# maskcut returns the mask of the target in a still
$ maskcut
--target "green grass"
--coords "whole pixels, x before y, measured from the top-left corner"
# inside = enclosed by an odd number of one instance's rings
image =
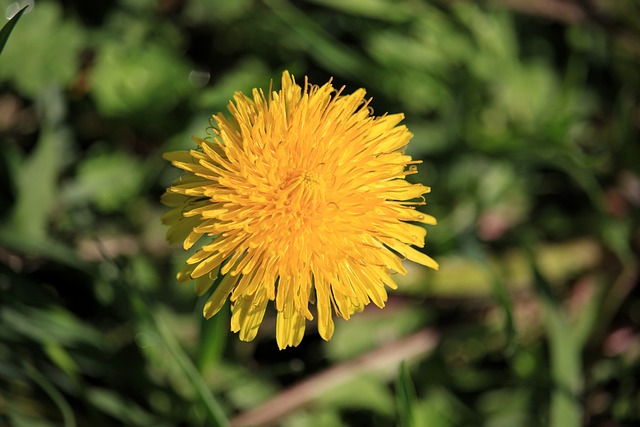
[[[595,15],[579,11],[581,2],[562,2],[582,19],[575,21],[542,6],[534,13],[500,6],[517,2],[350,0],[215,0],[103,2],[92,8],[81,2],[39,1],[29,10],[0,25],[0,388],[0,426],[235,426],[272,421],[284,427],[356,426],[379,427],[545,426],[560,427],[630,425],[640,422],[638,260],[640,228],[640,10],[633,1],[599,2]],[[403,112],[414,137],[407,152],[422,161],[415,179],[432,187],[425,210],[438,218],[438,226],[429,227],[425,251],[441,263],[438,273],[411,264],[385,309],[369,308],[349,321],[337,321],[334,339],[324,343],[311,324],[300,347],[278,352],[274,337],[275,310],[270,308],[256,340],[245,344],[229,331],[229,307],[209,321],[201,319],[203,301],[174,278],[186,255],[165,243],[160,194],[179,174],[161,158],[162,152],[192,148],[191,135],[204,136],[211,114],[223,111],[234,92],[268,87],[286,69],[319,85],[330,79],[347,93],[365,87],[376,114]],[[15,8],[14,1],[0,0],[0,10]]]

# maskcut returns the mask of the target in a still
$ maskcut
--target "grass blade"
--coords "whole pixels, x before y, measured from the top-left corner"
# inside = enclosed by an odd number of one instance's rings
[[[344,76],[361,77],[369,75],[374,67],[368,64],[368,60],[356,51],[349,48],[337,40],[320,25],[300,10],[290,2],[283,0],[264,0],[265,4],[269,7],[272,13],[293,29],[295,33],[311,47],[309,53],[319,62],[335,72]]]
[[[64,397],[48,379],[32,365],[25,363],[24,367],[26,373],[49,397],[59,409],[63,419],[63,423],[64,427],[75,427],[76,425],[75,417],[70,405]]]
[[[209,320],[200,315],[200,345],[198,349],[197,362],[198,369],[201,373],[205,373],[211,368],[220,362],[225,348],[229,329],[228,307]]]
[[[17,12],[3,27],[0,31],[0,54],[1,54],[12,31],[20,18],[29,6],[27,5]]]
[[[550,366],[551,376],[554,386],[552,390],[549,427],[579,427],[582,423],[582,411],[580,401],[580,396],[582,392],[581,363],[581,348],[578,338],[573,330],[561,306],[554,298],[551,285],[542,274],[539,268],[530,241],[524,241],[523,245],[526,250],[534,281],[534,285],[543,313],[549,348]]]
[[[396,395],[400,427],[414,427],[415,423],[413,413],[413,409],[417,400],[416,391],[409,372],[404,361],[400,364],[400,371],[396,383]]]
[[[485,252],[477,241],[473,239],[467,239],[465,243],[465,248],[471,259],[475,260],[477,264],[487,271],[487,274],[491,279],[494,297],[503,309],[504,313],[504,326],[507,342],[506,353],[512,356],[518,346],[517,339],[516,329],[513,317],[513,307],[507,286],[504,279],[495,268],[493,268]]]
[[[212,394],[196,366],[184,351],[173,335],[163,316],[155,313],[146,303],[140,300],[141,304],[145,309],[163,342],[167,347],[173,358],[194,388],[201,401],[205,406],[212,426],[221,427],[228,427],[229,423],[223,410]]]
[[[152,327],[158,335],[176,363],[189,382],[204,408],[210,423],[211,427],[229,427],[229,423],[224,411],[208,387],[195,364],[185,352],[171,330],[162,313],[157,313],[155,308],[152,308],[145,298],[140,292],[136,292],[134,286],[129,286],[126,277],[121,266],[116,261],[111,261],[113,265],[119,273],[120,284],[128,287],[131,291],[130,299],[135,311],[138,313],[141,319]],[[102,252],[107,260],[106,252]],[[103,246],[99,243],[99,247]]]

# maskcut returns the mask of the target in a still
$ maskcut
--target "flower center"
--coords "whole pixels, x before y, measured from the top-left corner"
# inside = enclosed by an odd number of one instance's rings
[[[299,222],[301,226],[310,216],[314,216],[322,206],[326,205],[326,183],[322,176],[316,172],[312,171],[297,171],[288,173],[286,177],[279,186],[277,193],[276,209],[281,209],[289,215],[294,223]]]
[[[299,198],[299,208],[309,211],[316,211],[320,204],[324,204],[326,193],[326,187],[324,179],[318,173],[311,171],[303,171],[296,180],[302,184],[301,186],[297,187],[296,192],[299,193],[295,198]]]
[[[320,189],[324,185],[324,181],[321,176],[317,173],[313,172],[303,172],[301,175],[301,179],[306,188],[307,191],[312,191]]]

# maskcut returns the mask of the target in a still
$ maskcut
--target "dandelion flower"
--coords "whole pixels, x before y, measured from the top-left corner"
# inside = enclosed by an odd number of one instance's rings
[[[392,274],[407,274],[402,262],[405,258],[437,270],[435,261],[412,246],[423,247],[426,233],[422,226],[410,223],[436,224],[435,218],[417,211],[415,207],[424,203],[429,187],[406,182],[406,176],[415,173],[418,162],[402,151],[413,136],[401,122],[403,114],[373,116],[363,88],[347,95],[333,88],[331,81],[321,86],[310,85],[306,78],[302,88],[286,70],[282,76],[281,90],[265,95],[262,90],[254,89],[251,98],[237,92],[228,107],[230,115],[214,115],[213,135],[205,139],[194,137],[197,149],[166,153],[164,157],[186,173],[171,185],[163,196],[163,202],[171,208],[162,219],[170,227],[167,236],[171,244],[181,243],[186,251],[202,238],[206,241],[186,262],[177,277],[180,282],[195,281],[196,294],[203,296],[221,276],[204,307],[204,317],[211,318],[231,299],[231,329],[247,342],[255,338],[269,301],[275,301],[277,343],[281,349],[299,344],[304,334],[306,321],[315,318],[309,306],[315,303],[319,335],[329,341],[334,331],[333,312],[346,319],[372,302],[382,308],[387,298],[386,287],[396,289]]]

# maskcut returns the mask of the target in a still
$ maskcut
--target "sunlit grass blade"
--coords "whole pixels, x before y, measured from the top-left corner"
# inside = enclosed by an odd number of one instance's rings
[[[402,427],[415,427],[415,422],[413,412],[417,399],[415,387],[405,362],[403,361],[400,365],[400,371],[396,381],[396,392],[397,406],[399,418],[399,425]]]
[[[17,23],[20,18],[29,6],[27,5],[17,12],[3,27],[0,31],[0,54],[1,54],[5,46],[10,35]]]

